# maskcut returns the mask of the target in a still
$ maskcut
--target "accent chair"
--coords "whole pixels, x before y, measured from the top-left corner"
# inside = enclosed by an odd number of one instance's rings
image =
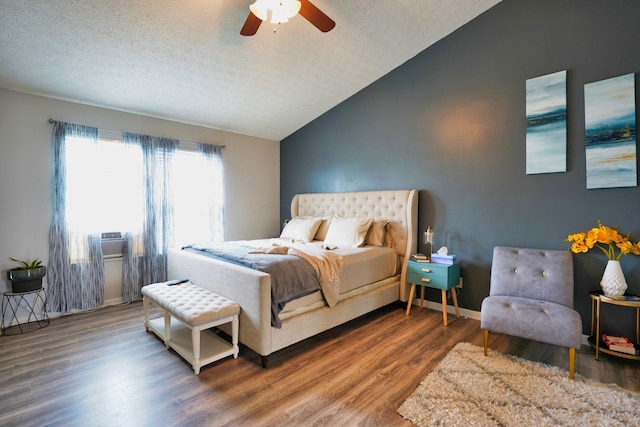
[[[573,259],[569,251],[505,247],[494,247],[490,283],[490,295],[483,300],[481,307],[481,326],[484,342],[484,354],[487,356],[489,331],[533,340],[569,348],[569,378],[574,379],[576,349],[581,346],[582,323],[580,314],[573,309],[574,284]]]

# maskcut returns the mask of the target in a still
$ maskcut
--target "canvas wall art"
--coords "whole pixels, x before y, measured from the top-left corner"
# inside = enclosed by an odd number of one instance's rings
[[[526,174],[532,174],[566,172],[567,164],[567,139],[566,70],[526,80]]]
[[[585,130],[586,162],[586,180],[588,189],[637,186],[636,135],[635,104],[635,78],[634,73],[592,83],[585,84]]]

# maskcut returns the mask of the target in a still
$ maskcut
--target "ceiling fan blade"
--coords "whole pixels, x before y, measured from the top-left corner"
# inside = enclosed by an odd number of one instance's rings
[[[319,9],[308,0],[300,0],[302,5],[299,14],[301,15],[322,32],[327,32],[331,30],[335,27],[336,23]]]
[[[251,36],[255,35],[259,27],[263,20],[260,19],[251,12],[250,12],[240,32],[241,35],[246,36]]]

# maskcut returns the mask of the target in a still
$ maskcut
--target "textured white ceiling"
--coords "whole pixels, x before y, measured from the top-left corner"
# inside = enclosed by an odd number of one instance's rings
[[[204,126],[274,140],[281,140],[496,4],[499,0],[311,0],[337,23],[330,33],[321,33],[300,15],[277,27],[264,21],[254,37],[244,37],[239,34],[253,0],[1,0],[0,5],[0,87],[82,103]]]

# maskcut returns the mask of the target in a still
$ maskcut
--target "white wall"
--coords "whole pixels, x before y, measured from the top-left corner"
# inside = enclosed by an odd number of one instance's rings
[[[279,175],[280,163],[279,142],[112,110],[84,105],[0,89],[0,293],[11,287],[6,278],[6,270],[15,267],[8,257],[23,259],[40,258],[48,262],[48,233],[51,215],[50,200],[50,145],[52,125],[48,123],[49,118],[106,129],[169,137],[188,141],[226,145],[223,155],[225,170],[225,194],[226,238],[231,240],[269,237],[279,234]]]

